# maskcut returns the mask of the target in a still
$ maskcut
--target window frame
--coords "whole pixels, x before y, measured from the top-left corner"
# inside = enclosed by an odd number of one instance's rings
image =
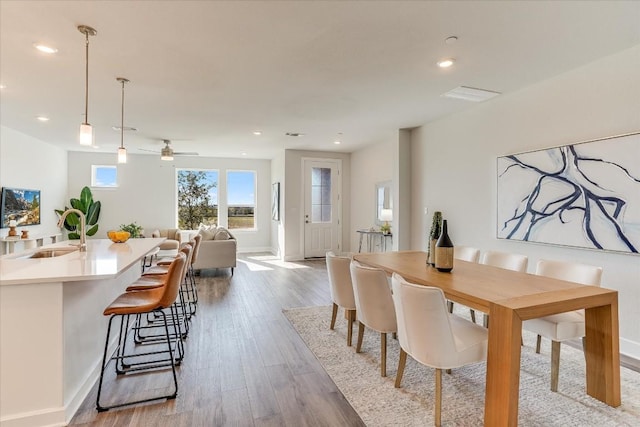
[[[254,169],[226,169],[225,178],[225,211],[227,222],[226,228],[234,232],[254,232],[258,231],[258,171]],[[229,173],[238,173],[240,172],[252,173],[254,178],[253,181],[253,227],[237,228],[229,228],[229,210],[230,206],[229,197],[230,194],[229,189]]]
[[[118,169],[117,165],[97,165],[91,164],[91,188],[100,189],[114,189],[119,187],[118,178]],[[97,176],[99,169],[110,169],[115,171],[115,176],[114,183],[107,185],[101,185],[98,183]]]
[[[220,226],[221,214],[221,174],[220,169],[216,168],[201,168],[185,167],[175,168],[175,186],[174,184],[175,192],[175,220],[176,222],[175,226],[179,229],[179,176],[180,172],[184,171],[203,172],[214,172],[217,174],[216,187],[218,211],[218,215],[216,221],[216,226]],[[192,231],[196,231],[196,229]]]

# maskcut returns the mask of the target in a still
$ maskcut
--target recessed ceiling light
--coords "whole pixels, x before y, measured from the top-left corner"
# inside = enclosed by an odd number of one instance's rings
[[[455,62],[455,59],[451,58],[447,58],[437,62],[437,65],[441,68],[448,68],[452,66]]]
[[[40,51],[48,54],[52,54],[58,52],[58,49],[48,46],[40,44],[34,44],[34,47]]]
[[[336,145],[340,145],[341,144],[342,134],[343,133],[339,133],[338,132],[337,137],[334,141],[335,146]]]
[[[46,122],[50,120],[48,117],[44,116],[37,116],[36,119],[42,122]]]
[[[253,131],[253,134],[257,136],[263,135],[262,134],[262,132],[258,130],[254,130],[256,131]]]
[[[6,85],[2,84],[0,84],[0,89],[5,89],[6,87]]]
[[[246,156],[248,154],[246,152],[242,152],[241,154],[242,156]]]
[[[449,45],[456,43],[458,41],[458,37],[456,36],[450,36],[445,39],[445,43]]]

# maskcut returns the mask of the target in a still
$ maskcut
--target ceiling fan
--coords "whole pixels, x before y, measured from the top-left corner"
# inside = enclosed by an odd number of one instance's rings
[[[161,140],[165,145],[160,152],[152,150],[144,149],[140,148],[141,151],[147,151],[161,154],[161,159],[168,161],[172,161],[174,156],[197,156],[200,154],[196,152],[175,152],[171,145],[171,141],[167,139]]]

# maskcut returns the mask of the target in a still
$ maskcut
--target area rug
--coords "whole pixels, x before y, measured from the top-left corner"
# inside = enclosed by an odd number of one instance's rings
[[[283,310],[286,316],[348,401],[368,426],[417,426],[432,425],[434,417],[435,374],[433,369],[424,366],[408,357],[401,388],[394,388],[399,352],[398,341],[388,336],[387,378],[380,377],[380,341],[378,333],[366,329],[361,353],[354,353],[358,326],[354,326],[353,347],[346,347],[346,322],[340,310],[335,330],[329,330],[331,308],[327,306]],[[541,354],[535,354],[535,336],[525,331],[523,337],[525,346],[522,350],[521,362],[519,426],[640,426],[640,373],[621,367],[622,407],[613,408],[587,395],[585,389],[585,360],[581,351],[566,345],[562,345],[558,393],[550,392],[550,343],[544,339]],[[451,375],[443,374],[443,391],[442,424],[446,426],[483,426],[484,391],[486,363],[481,363],[453,370]],[[468,317],[469,310],[456,306],[456,314]]]

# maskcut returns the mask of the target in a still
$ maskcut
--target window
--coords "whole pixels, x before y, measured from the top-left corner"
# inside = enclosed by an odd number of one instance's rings
[[[331,168],[323,168],[313,167],[311,174],[311,192],[312,197],[311,201],[312,215],[311,219],[313,223],[329,223],[332,221],[331,212],[332,208],[331,193]]]
[[[200,223],[207,224],[218,224],[218,171],[212,170],[177,170],[178,194],[178,226],[181,229],[192,230],[198,229]]]
[[[117,166],[101,165],[92,165],[91,176],[91,187],[113,188],[117,187]]]
[[[228,218],[228,229],[256,229],[255,218],[255,209],[256,175],[256,171],[227,171],[227,196]]]

